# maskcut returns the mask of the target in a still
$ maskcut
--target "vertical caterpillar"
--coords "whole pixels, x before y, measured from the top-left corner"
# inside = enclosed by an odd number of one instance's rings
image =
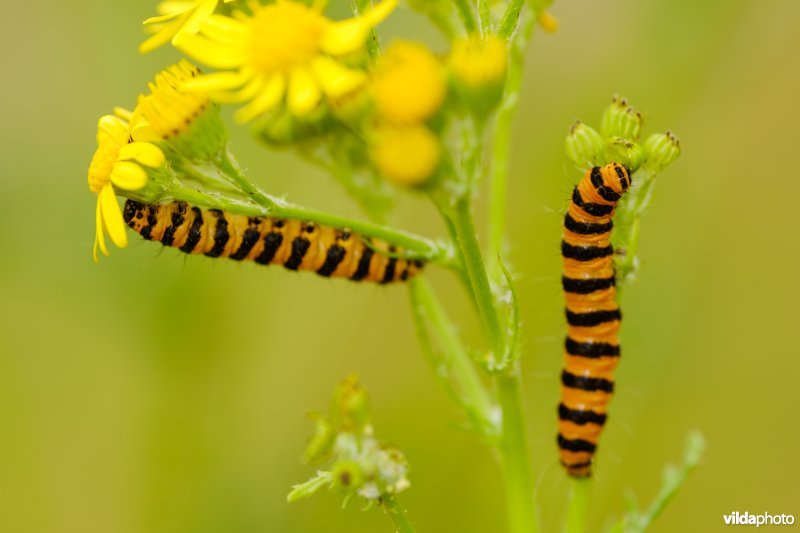
[[[558,407],[559,419],[558,443],[561,461],[570,476],[583,477],[591,475],[591,466],[598,439],[606,419],[607,407],[614,389],[613,374],[618,362],[620,351],[618,336],[621,314],[616,301],[616,288],[612,246],[610,242],[612,219],[618,200],[631,184],[630,171],[616,162],[601,167],[595,167],[588,171],[573,191],[570,205],[565,218],[562,244],[563,268],[562,282],[566,301],[566,315],[568,330],[565,346],[565,366],[561,376],[561,402]]]
[[[163,245],[174,247],[185,253],[252,261],[261,264],[279,264],[290,270],[309,270],[325,277],[343,277],[355,281],[371,281],[385,284],[397,281],[404,281],[418,273],[424,264],[420,261],[395,257],[403,251],[376,239],[364,238],[345,229],[338,229],[297,220],[231,214],[215,209],[203,209],[179,201],[160,205],[148,205],[127,199],[122,215],[127,225],[147,240],[160,241]]]

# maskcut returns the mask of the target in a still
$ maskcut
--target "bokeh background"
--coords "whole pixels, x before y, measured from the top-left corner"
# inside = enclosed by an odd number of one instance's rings
[[[378,435],[404,450],[412,464],[412,489],[401,498],[421,531],[495,532],[503,529],[502,485],[491,454],[458,426],[458,413],[438,387],[418,350],[404,288],[365,286],[179,254],[136,239],[97,266],[91,262],[95,197],[87,192],[85,173],[94,149],[95,120],[116,105],[130,105],[155,71],[178,57],[168,49],[142,58],[135,49],[141,38],[139,21],[150,15],[156,1],[77,0],[70,2],[14,2],[3,10],[0,146],[3,200],[0,226],[0,531],[32,533],[100,533],[390,531],[389,520],[378,511],[363,512],[327,494],[290,506],[284,502],[288,488],[313,474],[298,458],[313,427],[303,413],[326,407],[335,382],[356,370],[372,393]],[[562,29],[535,38],[513,143],[510,230],[526,329],[525,383],[529,436],[545,533],[558,530],[568,486],[556,460],[554,415],[563,331],[559,249],[561,211],[576,176],[562,152],[563,135],[574,118],[594,124],[613,93],[622,93],[648,115],[647,132],[671,129],[680,135],[685,154],[661,177],[656,201],[643,220],[640,280],[624,292],[624,351],[611,423],[604,434],[591,515],[592,532],[624,513],[627,491],[648,502],[657,490],[663,463],[680,458],[686,432],[699,427],[708,439],[706,460],[652,531],[722,531],[722,514],[738,511],[800,514],[800,433],[796,413],[800,395],[798,153],[800,114],[800,4],[793,0],[702,2],[694,0],[562,0],[553,6]],[[241,128],[233,131],[235,151],[264,188],[305,204],[356,216],[358,211],[331,180],[285,153],[266,153]],[[420,197],[402,196],[396,224],[432,236],[443,234],[435,215]],[[432,270],[430,276],[470,340],[476,341],[474,322],[461,292],[446,273]],[[403,9],[383,28],[386,36],[402,35],[442,45],[416,16]]]

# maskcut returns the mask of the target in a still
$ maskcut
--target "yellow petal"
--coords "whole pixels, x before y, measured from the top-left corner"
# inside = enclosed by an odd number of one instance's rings
[[[329,57],[323,56],[318,56],[312,63],[312,68],[316,78],[321,86],[323,93],[332,98],[337,98],[351,93],[366,83],[367,78],[364,72],[346,67],[337,61]]]
[[[144,187],[147,181],[147,175],[143,169],[137,164],[129,161],[118,161],[113,165],[109,180],[115,185],[123,189],[130,190],[138,190]]]
[[[320,88],[317,82],[311,75],[309,71],[303,68],[296,68],[292,72],[290,77],[287,98],[288,107],[293,114],[299,116],[305,115],[312,111],[317,105],[321,97]]]
[[[120,143],[126,142],[127,128],[127,123],[118,117],[111,115],[104,115],[99,119],[98,124],[97,141],[98,145],[110,137],[112,139]]]
[[[163,0],[156,7],[157,12],[163,15],[176,14],[183,13],[194,8],[197,0]]]
[[[386,0],[368,10],[361,16],[337,22],[329,26],[321,42],[321,48],[330,55],[344,55],[355,51],[363,46],[371,29],[386,18],[397,7],[397,0]]]
[[[245,60],[245,53],[243,48],[238,46],[233,46],[214,42],[202,36],[193,34],[187,34],[180,39],[180,42],[176,45],[182,52],[196,60],[211,67],[221,69],[231,69],[240,66]]]
[[[238,110],[235,115],[235,120],[241,123],[249,121],[275,107],[282,99],[286,89],[286,84],[285,77],[281,75],[276,75],[267,81],[263,89],[253,101],[246,106]]]
[[[109,236],[117,247],[122,248],[127,247],[127,237],[122,213],[114,193],[113,187],[109,185],[102,189],[99,196],[100,208],[104,227],[108,232]]]
[[[184,83],[181,88],[187,91],[193,91],[205,93],[235,89],[247,83],[248,77],[240,72],[217,72],[192,78]]]
[[[147,53],[169,42],[181,29],[188,16],[184,15],[160,27],[156,33],[139,45],[139,53]]]
[[[118,160],[129,160],[133,159],[139,163],[152,168],[156,168],[162,165],[165,160],[165,156],[160,148],[153,144],[145,142],[135,142],[124,145],[120,150]]]
[[[100,197],[98,196],[96,207],[96,229],[95,240],[93,248],[93,259],[95,263],[99,263],[98,247],[106,257],[110,254],[106,246],[104,236],[104,231],[102,222],[101,205]]]
[[[246,37],[247,31],[244,24],[232,18],[221,15],[211,15],[203,24],[201,28],[203,34],[214,40],[222,43],[231,44],[242,42]]]
[[[185,7],[182,9],[180,9],[160,15],[149,18],[143,21],[143,25],[148,25],[165,23],[178,17],[186,11]]]
[[[201,26],[215,10],[217,5],[217,0],[203,0],[198,2],[197,6],[192,12],[183,26],[174,39],[179,39],[182,34],[197,34]],[[177,44],[175,40],[173,40],[173,44]]]

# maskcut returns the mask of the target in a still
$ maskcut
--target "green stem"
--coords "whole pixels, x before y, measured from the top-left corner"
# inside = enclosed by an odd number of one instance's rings
[[[619,229],[613,234],[613,239],[616,249],[625,249],[625,254],[616,260],[616,266],[619,283],[618,291],[635,276],[637,268],[637,254],[642,214],[648,207],[652,201],[655,189],[656,174],[643,169],[636,173],[632,188],[629,192],[626,201],[621,204],[616,216],[616,225]]]
[[[460,248],[470,285],[485,334],[495,357],[503,357],[505,345],[505,337],[502,331],[501,324],[483,260],[472,216],[470,203],[467,199],[463,198],[457,202],[452,214],[452,220],[457,240],[456,245]]]
[[[232,158],[232,155],[226,151],[224,155],[218,161],[220,168],[226,175],[233,179],[238,186],[257,203],[272,211],[276,208],[276,201],[264,193],[254,185],[246,178],[241,170]]]
[[[370,33],[367,43],[367,49],[370,59],[373,61],[380,55],[380,45],[377,31],[374,27]],[[361,15],[368,9],[372,7],[372,0],[353,0],[352,4],[352,8],[355,15]]]
[[[182,200],[201,207],[221,209],[236,214],[251,216],[264,216],[304,220],[338,228],[347,228],[360,235],[379,239],[404,249],[408,257],[437,263],[453,268],[451,254],[447,247],[420,236],[388,227],[336,215],[282,202],[270,196],[267,205],[254,203],[244,198],[240,199],[204,192],[198,189],[176,184],[169,188],[167,195],[168,199]]]
[[[414,533],[415,530],[408,518],[405,510],[400,507],[396,499],[393,495],[389,494],[382,496],[382,503],[385,510],[392,520],[398,532],[403,533]]]
[[[465,29],[468,34],[473,33],[477,31],[477,25],[472,6],[468,0],[454,0],[455,5]]]
[[[571,493],[568,511],[566,529],[566,533],[584,533],[586,530],[589,508],[592,483],[592,478],[573,478],[571,482]]]
[[[512,0],[509,5],[502,19],[500,28],[498,32],[498,36],[507,40],[511,38],[518,26],[521,11],[525,3],[525,0]]]
[[[506,232],[507,193],[508,187],[511,129],[518,105],[523,76],[524,64],[527,48],[535,28],[535,15],[526,20],[522,33],[512,43],[505,97],[496,115],[494,141],[492,147],[492,161],[490,167],[489,253],[487,259],[487,268],[491,279],[496,283],[500,282],[502,274],[499,264],[503,249]]]
[[[487,35],[491,30],[491,15],[490,11],[489,0],[478,0],[478,12],[480,27],[480,31],[482,35]]]
[[[511,373],[500,375],[497,380],[499,401],[503,412],[503,424],[500,457],[504,480],[509,533],[536,533],[538,526],[533,499],[533,490],[526,439],[519,370],[516,364]]]
[[[422,277],[416,277],[409,282],[412,311],[419,337],[435,375],[455,401],[462,407],[475,428],[486,434],[496,434],[496,425],[492,419],[494,404],[471,359],[441,304],[436,297],[427,281]],[[442,350],[437,351],[429,332],[433,332]]]

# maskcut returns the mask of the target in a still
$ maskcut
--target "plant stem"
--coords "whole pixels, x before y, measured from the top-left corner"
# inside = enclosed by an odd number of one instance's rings
[[[469,0],[454,0],[455,5],[467,33],[473,33],[477,31],[477,25],[474,12]]]
[[[367,49],[370,59],[373,61],[380,55],[380,45],[377,31],[374,27],[370,33],[367,43]],[[372,7],[372,3],[371,0],[353,0],[352,5],[352,9],[355,15],[359,16]]]
[[[478,13],[480,26],[480,30],[482,35],[487,35],[491,30],[491,15],[490,11],[489,0],[478,0]]]
[[[415,530],[406,515],[406,511],[400,507],[393,495],[387,494],[382,497],[382,503],[387,513],[392,520],[398,532],[403,533],[414,533]]]
[[[520,13],[525,3],[525,0],[512,0],[509,5],[502,19],[500,28],[498,32],[498,36],[504,39],[510,39],[516,30],[517,29],[520,17]]]
[[[496,283],[500,282],[502,273],[498,264],[503,251],[503,247],[506,231],[507,192],[508,187],[511,129],[518,105],[520,92],[523,79],[524,64],[527,48],[535,28],[536,14],[534,13],[525,22],[523,30],[511,44],[509,68],[505,95],[495,121],[495,134],[492,149],[492,161],[490,168],[489,252],[487,259],[487,267],[491,280]]]
[[[588,516],[592,482],[592,478],[584,478],[580,479],[571,479],[571,492],[567,517],[566,533],[585,533]]]
[[[519,368],[516,364],[511,372],[500,375],[497,379],[499,401],[503,411],[503,426],[500,450],[500,457],[504,480],[508,523],[508,532],[513,533],[533,533],[539,530],[533,500],[533,486],[530,475],[529,455],[526,442],[524,418],[522,403]]]
[[[209,193],[193,188],[181,185],[174,185],[168,191],[168,199],[182,200],[201,207],[221,209],[236,214],[251,216],[264,216],[304,220],[338,228],[347,228],[363,236],[376,238],[403,248],[407,253],[407,257],[439,263],[452,268],[450,253],[446,246],[440,245],[428,239],[410,233],[384,226],[340,216],[286,203],[261,193],[268,198],[267,205],[254,203],[244,198],[240,199]],[[255,200],[255,196],[250,197]]]
[[[505,338],[502,331],[501,324],[482,257],[477,235],[472,216],[470,202],[464,197],[457,202],[452,214],[457,240],[456,244],[461,251],[477,309],[485,333],[491,349],[496,357],[502,357],[505,349]]]
[[[409,282],[412,310],[420,339],[436,376],[450,394],[461,406],[475,427],[483,433],[496,433],[497,429],[492,417],[494,406],[492,399],[483,383],[471,358],[458,336],[444,309],[425,279],[421,276],[413,279]],[[434,332],[436,339],[441,347],[441,351],[437,351],[428,332]]]

